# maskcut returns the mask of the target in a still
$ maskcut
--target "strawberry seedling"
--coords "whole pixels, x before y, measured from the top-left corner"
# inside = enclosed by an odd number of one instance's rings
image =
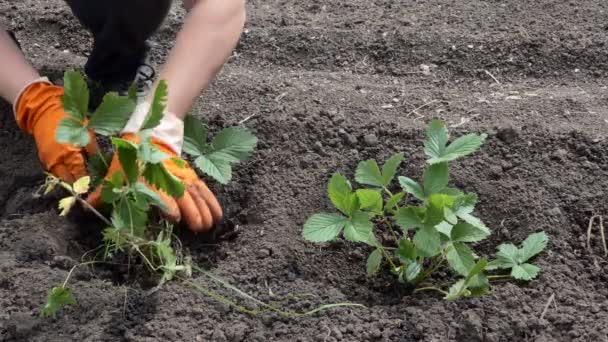
[[[484,258],[479,258],[470,245],[486,239],[492,232],[474,213],[478,195],[449,186],[449,164],[478,150],[486,139],[486,135],[469,134],[458,138],[448,144],[449,136],[445,124],[439,121],[432,121],[427,128],[424,151],[428,158],[421,183],[402,175],[397,178],[402,190],[394,194],[389,189],[404,158],[403,153],[397,153],[387,160],[381,168],[375,160],[360,161],[355,172],[355,182],[368,187],[355,189],[347,178],[339,173],[334,174],[329,181],[328,194],[330,201],[340,213],[322,213],[311,216],[304,225],[303,236],[306,240],[314,242],[328,242],[336,239],[341,235],[348,241],[366,244],[373,248],[366,265],[368,276],[374,276],[385,262],[399,281],[419,291],[432,290],[442,293],[448,301],[471,295],[482,295],[489,291],[489,279],[507,277],[522,280],[531,280],[537,276],[539,268],[526,262],[546,248],[547,238],[544,233],[533,234],[524,241],[521,250],[510,244],[501,245],[496,260],[489,262]],[[457,279],[450,287],[427,284],[432,274],[446,264]],[[489,276],[485,273],[496,269],[512,269],[510,275],[497,275]],[[387,237],[379,238],[379,227],[386,227]]]

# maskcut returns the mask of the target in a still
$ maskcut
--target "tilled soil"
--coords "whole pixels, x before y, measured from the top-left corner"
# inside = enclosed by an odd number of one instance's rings
[[[245,315],[174,282],[155,292],[126,273],[134,270],[101,267],[76,272],[71,285],[78,303],[51,320],[37,317],[49,288],[62,282],[72,264],[98,243],[98,224],[88,217],[58,218],[53,200],[36,200],[31,195],[44,180],[31,139],[16,129],[9,105],[0,106],[0,339],[4,341],[541,341],[608,341],[608,264],[596,229],[590,251],[586,247],[586,229],[591,215],[608,215],[608,86],[608,3],[601,0],[565,1],[445,1],[344,0],[336,1],[253,0],[248,3],[249,21],[239,46],[223,72],[192,110],[215,130],[252,116],[245,124],[260,137],[259,149],[251,160],[239,167],[233,184],[216,190],[231,222],[239,232],[237,238],[210,244],[200,236],[181,234],[186,247],[196,261],[243,290],[269,302],[303,292],[315,295],[282,303],[292,310],[305,310],[321,304],[347,301],[365,304],[367,309],[336,309],[304,318],[287,318],[277,314]],[[424,157],[421,148],[425,122],[433,118],[446,120],[456,135],[472,131],[489,133],[489,139],[480,152],[453,165],[453,184],[480,195],[478,214],[494,230],[491,238],[476,248],[483,254],[492,255],[497,244],[505,240],[519,242],[531,232],[545,230],[551,238],[548,249],[538,260],[543,274],[531,283],[497,283],[489,296],[450,302],[429,293],[410,295],[388,278],[367,279],[364,266],[368,248],[340,241],[322,246],[305,243],[301,237],[302,224],[310,214],[330,208],[324,191],[331,172],[340,171],[351,176],[358,161],[367,158],[383,159],[400,150],[407,156],[400,173],[420,178]],[[29,59],[45,74],[58,81],[65,69],[82,67],[91,42],[61,0],[0,1],[0,20],[17,34]],[[154,61],[161,64],[185,14],[176,6],[154,40]]]

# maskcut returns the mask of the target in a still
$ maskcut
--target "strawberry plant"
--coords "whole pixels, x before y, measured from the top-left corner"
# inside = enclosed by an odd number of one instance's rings
[[[84,262],[73,267],[67,275],[63,284],[52,289],[41,312],[43,316],[54,317],[62,307],[76,303],[71,291],[67,285],[72,274],[77,267],[107,262],[115,255],[121,253],[138,258],[151,271],[159,275],[159,286],[176,278],[196,291],[213,298],[242,312],[254,314],[272,311],[288,316],[308,315],[335,307],[361,305],[346,303],[326,304],[304,313],[288,312],[260,301],[229,284],[211,273],[189,262],[190,258],[182,256],[181,244],[173,233],[173,225],[154,213],[152,207],[165,209],[159,195],[147,186],[152,185],[174,198],[180,198],[185,192],[185,185],[164,167],[163,163],[169,156],[157,148],[151,141],[152,131],[161,121],[164,112],[167,95],[167,87],[164,81],[160,81],[155,91],[149,112],[138,135],[141,142],[136,143],[117,137],[135,108],[136,97],[134,87],[129,90],[128,96],[121,96],[111,93],[105,95],[99,107],[92,113],[87,113],[89,94],[84,77],[78,72],[66,72],[64,79],[65,94],[62,99],[65,111],[70,116],[61,122],[56,133],[56,141],[85,147],[91,140],[89,130],[109,139],[123,170],[105,178],[109,165],[109,154],[100,152],[88,160],[89,176],[83,177],[71,185],[50,174],[41,190],[45,195],[59,187],[70,195],[59,201],[60,215],[67,215],[76,204],[82,205],[104,222],[102,254],[100,259]],[[257,143],[257,138],[243,127],[231,127],[223,129],[208,143],[207,127],[190,115],[185,118],[184,151],[194,158],[194,163],[200,171],[222,184],[226,184],[232,179],[232,168],[234,164],[249,158]],[[263,308],[256,310],[246,308],[212,290],[190,280],[193,269],[212,282],[234,292],[240,297],[253,302]],[[91,189],[101,184],[101,203],[110,209],[107,217],[84,199]],[[174,158],[174,163],[184,166],[184,161]]]
[[[449,134],[445,124],[439,121],[432,121],[427,128],[424,152],[428,158],[421,182],[402,176],[397,177],[401,189],[398,193],[390,190],[398,169],[404,158],[403,153],[398,153],[389,158],[381,168],[375,160],[367,160],[359,163],[355,172],[355,181],[365,187],[354,189],[352,183],[340,173],[334,174],[329,181],[328,194],[330,201],[340,213],[321,213],[312,215],[304,224],[303,236],[306,240],[319,243],[336,240],[341,234],[346,241],[366,244],[372,248],[366,264],[368,276],[376,275],[385,263],[399,281],[419,291],[430,290],[441,292],[447,300],[452,300],[471,295],[481,295],[489,292],[489,279],[509,277],[520,280],[531,280],[537,276],[539,268],[527,262],[545,248],[548,237],[543,233],[533,234],[526,239],[520,249],[511,244],[500,245],[496,260],[489,262],[475,253],[470,246],[487,238],[492,232],[474,213],[478,199],[476,194],[468,193],[449,185],[450,163],[478,150],[486,139],[486,135],[469,134],[458,138],[448,144]],[[457,279],[452,286],[429,284],[432,274],[446,265]],[[497,269],[511,269],[511,273],[503,275],[490,275],[486,273]],[[379,234],[383,227],[386,234]]]

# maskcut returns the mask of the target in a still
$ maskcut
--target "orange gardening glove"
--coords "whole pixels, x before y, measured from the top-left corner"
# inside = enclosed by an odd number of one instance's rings
[[[84,149],[73,145],[58,143],[56,139],[56,130],[61,120],[69,116],[63,109],[61,98],[64,92],[62,87],[52,85],[47,79],[39,79],[28,85],[20,94],[15,102],[14,107],[17,124],[23,131],[33,136],[38,150],[38,156],[45,169],[63,180],[70,183],[86,175],[86,168],[84,150],[89,156],[97,152],[97,146],[94,132],[90,131],[91,136],[91,143]]]
[[[181,198],[175,199],[152,186],[148,186],[154,191],[157,192],[167,208],[163,213],[168,219],[174,222],[179,222],[183,218],[190,230],[194,232],[201,232],[208,231],[221,220],[223,214],[219,202],[207,186],[198,176],[194,170],[184,160],[185,166],[182,168],[171,159],[179,156],[165,144],[156,138],[152,138],[152,143],[157,146],[160,150],[171,157],[162,162],[167,170],[182,181],[186,188],[184,194]],[[105,179],[110,179],[115,172],[123,172],[117,153],[115,154],[112,161]],[[101,187],[99,187],[88,197],[87,201],[94,206],[99,206],[101,195]],[[140,139],[135,133],[124,133],[121,138],[135,143],[139,143]]]

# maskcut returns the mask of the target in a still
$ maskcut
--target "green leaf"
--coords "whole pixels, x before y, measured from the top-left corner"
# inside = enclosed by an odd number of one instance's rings
[[[180,179],[176,177],[167,170],[162,163],[160,164],[147,164],[143,174],[144,179],[150,184],[163,191],[170,196],[174,198],[180,198],[183,196],[185,189],[184,183]]]
[[[192,115],[187,115],[184,120],[184,143],[183,147],[185,152],[191,155],[195,156],[199,156],[204,154],[207,147],[207,138],[208,132],[206,126],[199,120]]]
[[[431,226],[425,226],[417,231],[414,236],[413,241],[420,255],[426,257],[431,257],[439,254],[440,250],[441,240],[439,232]]]
[[[149,204],[153,205],[159,208],[164,211],[168,211],[168,207],[167,207],[165,202],[161,200],[159,194],[148,187],[148,186],[141,182],[134,183],[134,188],[136,192],[145,197]]]
[[[127,122],[135,107],[135,102],[124,96],[119,96],[113,93],[108,93],[103,98],[102,102],[91,117],[89,122],[88,127],[92,129],[98,134],[106,136],[110,136],[115,135],[123,129]]]
[[[398,248],[395,253],[402,263],[412,262],[416,260],[417,256],[417,252],[416,247],[412,241],[404,239],[400,239],[398,243]]]
[[[121,190],[123,186],[124,182],[124,178],[121,172],[117,171],[111,175],[111,180],[103,180],[102,185],[101,198],[103,203],[111,204],[117,201],[121,196]]]
[[[232,168],[230,164],[222,159],[216,159],[213,155],[205,156],[201,155],[195,159],[194,163],[202,172],[211,177],[221,184],[225,185],[229,183],[232,177]]]
[[[403,207],[398,210],[395,216],[395,222],[405,231],[415,228],[419,228],[424,225],[421,216],[423,211],[417,207],[409,206],[407,207]]]
[[[486,276],[480,273],[473,277],[471,279],[468,284],[468,289],[471,293],[471,295],[476,296],[482,296],[488,294],[490,289],[490,284]]]
[[[491,232],[489,228],[478,218],[470,214],[458,214],[459,217],[467,223],[473,226],[489,235]]]
[[[486,258],[481,258],[469,271],[469,272],[465,280],[468,284],[472,278],[480,274],[481,274],[486,267],[488,263]]]
[[[146,210],[136,205],[136,203],[126,197],[121,197],[114,209],[113,216],[115,215],[120,218],[120,220],[126,224],[127,229],[130,234],[139,237],[143,237],[147,226],[148,218],[148,214]]]
[[[71,117],[80,121],[84,121],[88,110],[89,98],[89,90],[83,75],[79,72],[73,71],[68,71],[64,73],[64,93],[61,98],[65,112]]]
[[[358,189],[356,192],[359,202],[361,210],[365,210],[370,211],[376,213],[382,213],[383,205],[383,201],[382,196],[379,191],[375,190],[367,189]]]
[[[422,270],[422,266],[418,263],[416,262],[412,262],[407,265],[407,266],[405,270],[405,276],[408,283],[410,283],[414,282]]]
[[[547,235],[543,232],[538,232],[540,233],[535,233],[530,235],[523,241],[521,250],[522,262],[528,261],[533,257],[541,252],[546,248],[548,241]]]
[[[452,210],[452,209],[448,207],[444,207],[444,220],[449,223],[449,224],[454,225],[458,223],[458,218]]]
[[[141,130],[151,129],[156,127],[160,122],[164,114],[168,94],[168,90],[166,82],[164,80],[160,80],[155,90],[149,113],[148,114],[141,128]]]
[[[477,202],[478,198],[476,194],[465,194],[457,196],[454,202],[453,210],[456,215],[464,215],[469,214],[473,212]]]
[[[358,197],[353,193],[351,184],[344,176],[339,173],[335,173],[331,178],[328,185],[328,196],[335,207],[349,217],[352,216],[353,212],[359,208]]]
[[[386,203],[385,208],[388,210],[393,209],[397,209],[398,205],[405,195],[405,192],[399,192],[395,194],[394,194],[390,197]]]
[[[355,179],[358,183],[378,187],[384,187],[384,179],[378,165],[376,161],[372,159],[369,160],[361,161],[358,165],[355,174]]]
[[[511,273],[511,277],[515,279],[527,281],[531,280],[537,277],[540,271],[540,268],[534,265],[527,263],[523,263],[525,264],[517,265],[513,266]]]
[[[245,128],[239,127],[228,127],[221,130],[217,136],[213,139],[210,153],[214,155],[218,158],[221,158],[228,162],[232,163],[247,160],[257,145],[257,139],[250,131]]]
[[[444,208],[449,208],[453,206],[453,198],[450,196],[442,194],[434,194],[429,197],[425,206],[426,210],[426,216],[425,214],[424,224],[430,226],[434,226],[440,223],[444,220],[445,216],[445,212]]]
[[[95,187],[102,183],[104,178],[108,171],[112,156],[105,153],[101,152],[95,154],[89,158],[87,165],[88,165],[88,171],[91,178],[91,186]]]
[[[137,146],[129,141],[122,139],[116,138],[112,138],[112,143],[115,148],[123,171],[126,177],[126,181],[130,184],[132,184],[136,182],[139,175],[139,171],[137,153]]]
[[[382,176],[383,186],[388,186],[392,181],[400,164],[403,161],[404,155],[403,153],[396,153],[387,160],[384,164],[382,168]]]
[[[308,219],[304,225],[303,236],[306,240],[313,242],[324,242],[334,240],[340,233],[348,221],[348,218],[338,214],[315,214]]]
[[[497,259],[493,261],[489,264],[489,269],[494,269],[499,268],[503,269],[507,268],[511,268],[519,264],[518,257],[519,252],[516,246],[512,244],[502,244],[498,246]]]
[[[444,189],[440,192],[440,193],[454,197],[462,196],[463,194],[464,193],[460,190],[456,188],[452,188],[448,187]]]
[[[437,120],[431,121],[427,127],[426,135],[426,139],[424,145],[424,150],[426,155],[432,158],[437,158],[443,155],[449,137],[447,129],[444,123]]]
[[[43,317],[50,317],[55,318],[57,313],[65,306],[75,304],[76,302],[71,292],[71,290],[64,287],[54,287],[48,295],[47,297],[47,301],[43,308],[41,313]]]
[[[449,168],[447,163],[440,163],[429,166],[424,173],[424,180],[423,185],[425,197],[429,197],[430,195],[440,193],[447,187],[449,178]]]
[[[466,223],[457,224],[452,228],[450,236],[451,240],[455,242],[478,242],[487,238],[490,234],[490,232],[479,228],[479,227]]]
[[[423,200],[425,199],[425,196],[423,188],[421,185],[412,179],[407,177],[401,176],[398,179],[401,186],[406,192],[411,194],[418,199]]]
[[[367,275],[370,277],[374,275],[378,272],[382,262],[383,258],[383,254],[381,249],[375,249],[369,256],[366,263]]]
[[[137,151],[138,157],[142,162],[149,164],[158,164],[172,157],[171,156],[163,152],[152,142],[150,138],[142,138],[141,143]]]
[[[451,301],[458,299],[463,295],[463,291],[467,290],[466,289],[466,283],[465,279],[460,279],[449,288],[448,293],[445,297],[446,300]]]
[[[427,161],[429,164],[433,164],[451,161],[470,154],[478,150],[488,136],[485,134],[478,135],[476,134],[469,134],[459,138],[454,141],[448,146],[445,149],[440,155],[435,156],[431,156],[432,158]]]
[[[84,122],[75,119],[70,117],[67,117],[60,121],[55,133],[55,140],[60,143],[68,144],[80,147],[86,147],[90,142],[91,138],[88,130],[84,126]]]
[[[435,229],[436,229],[447,238],[448,238],[452,235],[451,234],[453,227],[453,225],[446,221],[444,221],[440,223],[436,225],[435,224]]]
[[[447,249],[446,257],[449,264],[452,268],[454,270],[461,275],[466,276],[471,268],[475,265],[475,260],[473,251],[468,247],[461,243],[452,243]]]
[[[377,246],[377,241],[373,234],[373,225],[369,218],[368,214],[360,211],[355,211],[351,219],[346,223],[344,230],[344,238],[349,241],[356,242],[362,242],[368,244],[372,246]]]

